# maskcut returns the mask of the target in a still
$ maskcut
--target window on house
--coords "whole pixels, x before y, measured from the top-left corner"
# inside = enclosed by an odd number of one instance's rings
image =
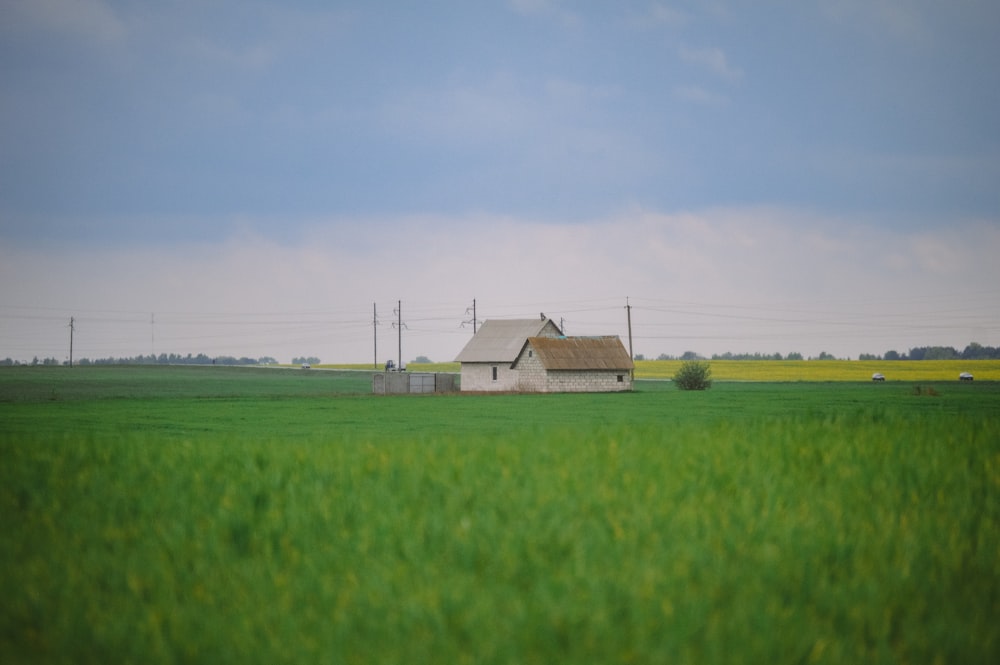
[[[492,368],[492,380],[497,382],[498,378],[498,369],[495,365]]]
[[[533,357],[533,350],[529,349],[528,356],[529,358]]]
[[[617,382],[619,383],[623,383],[623,375],[617,375]]]

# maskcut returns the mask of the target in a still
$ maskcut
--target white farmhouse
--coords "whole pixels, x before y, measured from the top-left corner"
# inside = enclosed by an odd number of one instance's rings
[[[455,360],[461,364],[461,390],[468,391],[525,392],[614,392],[631,390],[633,362],[618,336],[582,337],[566,337],[551,319],[487,320]]]

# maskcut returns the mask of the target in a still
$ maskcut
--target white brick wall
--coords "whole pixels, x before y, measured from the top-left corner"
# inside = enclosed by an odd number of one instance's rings
[[[509,365],[505,363],[463,363],[461,369],[461,391],[512,391],[517,390],[517,383],[518,375],[516,371],[511,370]],[[497,367],[497,381],[492,380],[492,367]]]
[[[558,370],[548,373],[546,390],[550,392],[605,392],[628,391],[632,389],[632,382],[628,371],[622,370],[594,371],[580,371]],[[623,378],[621,382],[617,381],[619,376]]]
[[[514,366],[519,374],[517,385],[517,390],[525,392],[543,392],[547,391],[547,374],[539,359],[534,354],[529,345],[521,354]]]
[[[527,346],[512,368],[505,364],[475,363],[463,363],[461,385],[462,391],[507,391],[530,392],[612,392],[632,390],[632,382],[628,370],[586,371],[556,370],[547,373],[532,348]],[[492,381],[492,369],[496,365],[499,379]],[[622,376],[622,382],[618,381],[618,376]]]

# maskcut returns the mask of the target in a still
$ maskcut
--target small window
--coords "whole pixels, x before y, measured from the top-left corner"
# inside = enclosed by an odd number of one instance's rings
[[[495,365],[492,368],[492,380],[497,382],[498,378],[498,369]]]
[[[533,350],[529,349],[528,356],[529,358],[533,357]]]
[[[623,383],[623,375],[617,375],[617,382],[619,383]]]

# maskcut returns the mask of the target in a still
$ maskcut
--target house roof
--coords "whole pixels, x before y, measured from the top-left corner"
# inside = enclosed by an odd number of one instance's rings
[[[549,319],[491,319],[484,322],[456,359],[457,362],[482,362],[513,363],[524,346],[526,339],[539,336],[547,326],[551,326],[554,335],[561,335],[561,330]]]
[[[555,338],[533,337],[528,340],[546,370],[630,370],[635,366],[618,336],[603,336],[601,337],[561,337]]]

